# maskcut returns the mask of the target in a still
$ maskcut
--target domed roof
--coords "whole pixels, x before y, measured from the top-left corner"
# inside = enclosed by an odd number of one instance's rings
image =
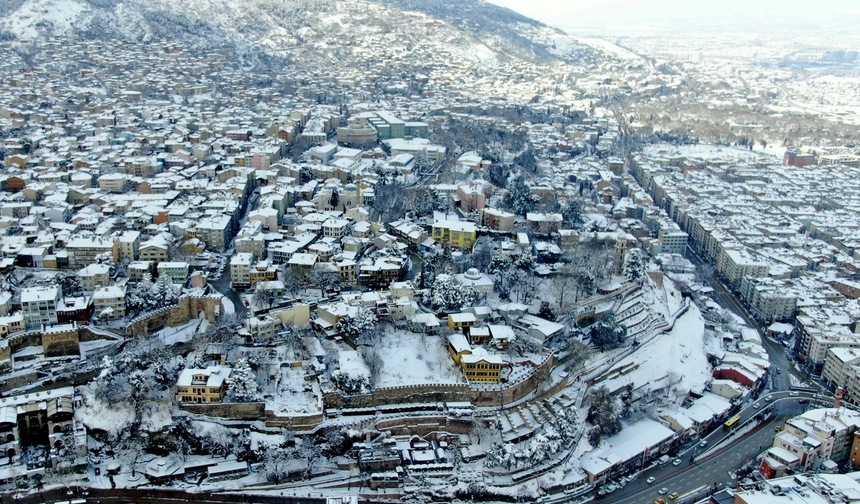
[[[464,277],[471,280],[476,280],[481,279],[482,275],[478,269],[474,268],[470,268],[464,273]]]

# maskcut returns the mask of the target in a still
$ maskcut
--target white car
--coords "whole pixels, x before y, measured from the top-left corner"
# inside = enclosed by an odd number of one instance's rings
[[[676,458],[672,463],[673,466],[677,466],[681,464],[681,462],[682,462],[680,458]]]
[[[656,481],[656,477],[652,476],[648,478],[647,478],[646,482],[648,483],[646,484],[651,484]]]
[[[759,409],[761,406],[761,404],[757,402],[752,405],[757,409]]]
[[[658,492],[659,495],[663,495],[667,493],[668,493],[668,489],[666,487],[662,487]]]
[[[708,444],[707,440],[703,440],[699,443],[699,447],[705,448]]]

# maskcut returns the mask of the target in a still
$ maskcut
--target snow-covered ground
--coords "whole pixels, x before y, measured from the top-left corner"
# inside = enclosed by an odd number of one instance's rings
[[[315,380],[311,381],[305,380],[306,369],[302,367],[278,366],[279,378],[274,396],[267,400],[267,407],[282,415],[292,413],[314,413],[322,410],[322,395],[319,387],[319,383]]]
[[[672,145],[664,143],[647,144],[643,147],[643,151],[649,156],[675,156],[680,155],[705,159],[716,159],[749,160],[757,158],[763,155],[782,155],[774,151],[765,153],[761,152],[753,151],[739,147],[703,144],[687,145]]]
[[[195,319],[183,325],[175,327],[169,327],[157,332],[155,336],[167,346],[169,346],[189,341],[196,333],[206,329],[203,325],[206,319]]]
[[[102,430],[114,435],[122,431],[135,420],[135,410],[126,402],[122,402],[111,404],[98,400],[93,396],[92,385],[77,388],[82,393],[83,406],[75,409],[75,415],[87,428]]]
[[[75,0],[30,0],[23,3],[9,18],[17,20],[13,23],[8,23],[6,28],[24,40],[38,37],[42,33],[49,32],[55,36],[71,31],[73,25],[82,13],[88,10],[87,6]]]
[[[677,319],[672,330],[662,334],[645,343],[633,354],[623,359],[613,366],[610,372],[617,372],[616,376],[601,383],[613,391],[630,384],[641,393],[662,389],[669,385],[678,392],[676,396],[682,399],[690,389],[701,393],[712,374],[705,349],[704,334],[704,320],[698,308],[691,304],[689,309]]]
[[[374,384],[377,387],[386,387],[417,384],[458,383],[463,381],[462,374],[449,354],[441,337],[401,331],[394,331],[383,334],[378,344],[373,347],[381,362],[381,368]]]
[[[233,303],[230,299],[225,296],[223,296],[221,300],[221,304],[224,314],[235,314],[235,307]]]

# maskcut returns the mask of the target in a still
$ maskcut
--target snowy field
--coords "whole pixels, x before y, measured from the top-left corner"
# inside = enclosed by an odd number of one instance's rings
[[[279,370],[279,378],[275,395],[272,399],[267,399],[267,406],[278,414],[301,413],[315,413],[322,410],[322,395],[320,391],[318,382],[305,380],[307,370],[303,367],[282,366]]]
[[[402,385],[437,383],[458,383],[463,381],[462,374],[449,354],[441,337],[401,331],[383,333],[374,349],[382,364],[374,385],[375,387],[388,387]]]
[[[703,144],[689,145],[673,145],[665,143],[657,143],[643,146],[643,152],[649,156],[677,156],[677,155],[707,159],[728,159],[732,160],[736,159],[751,160],[766,155],[777,155],[776,152],[770,152],[764,153],[760,151],[752,151],[738,147],[714,145]],[[781,149],[783,153],[785,149]]]

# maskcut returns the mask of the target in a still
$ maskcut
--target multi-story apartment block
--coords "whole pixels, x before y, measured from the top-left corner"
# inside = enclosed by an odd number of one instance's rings
[[[829,349],[834,348],[860,348],[860,335],[851,331],[850,318],[837,316],[832,311],[812,308],[805,308],[796,318],[798,336],[796,343],[796,350],[799,355],[799,360],[807,366],[812,373],[820,373],[824,365]],[[854,329],[860,329],[856,323]],[[845,323],[834,323],[840,321]]]
[[[195,229],[196,237],[202,240],[206,243],[208,249],[217,252],[224,252],[227,246],[232,239],[233,235],[233,218],[229,215],[223,215],[206,218],[197,223]]]
[[[250,274],[253,261],[253,255],[249,253],[237,253],[230,259],[231,286],[234,288],[246,288],[251,286]]]
[[[492,187],[484,183],[471,182],[471,183],[458,185],[456,193],[460,201],[460,207],[462,211],[467,213],[473,211],[482,211],[485,207],[486,201],[485,188]]]
[[[148,261],[135,261],[130,263],[128,267],[128,273],[129,281],[134,282],[140,282],[142,279],[144,274],[148,273],[148,274],[152,275],[152,264]]]
[[[766,277],[752,277],[746,276],[741,279],[740,286],[740,297],[746,304],[751,314],[759,320],[764,321],[789,321],[794,319],[797,307],[798,292],[790,286],[791,280],[776,280]]]
[[[93,292],[97,287],[109,285],[110,279],[110,267],[105,264],[91,264],[78,271],[78,275],[81,280],[81,283],[85,291],[89,292]]]
[[[241,253],[250,253],[254,255],[254,257],[263,257],[265,253],[266,242],[264,233],[259,233],[252,235],[247,235],[240,233],[235,242],[235,251]]]
[[[117,237],[119,259],[122,260],[134,261],[139,258],[140,240],[140,232],[132,230],[126,230]]]
[[[58,301],[63,294],[59,286],[45,286],[41,287],[24,288],[21,292],[21,299],[22,313],[26,329],[37,329],[44,325],[50,326],[58,323],[57,314],[56,310]]]
[[[850,454],[855,432],[860,425],[860,413],[851,410],[832,408],[821,408],[808,411],[787,421],[784,430],[774,437],[773,447],[785,450],[796,457],[796,468],[805,471],[819,469],[821,463],[829,460],[838,463],[845,462]]]
[[[667,229],[661,229],[658,233],[657,244],[659,244],[659,252],[653,251],[657,253],[670,253],[684,255],[686,251],[688,239],[688,234],[676,228],[675,230]]]
[[[216,404],[222,402],[227,390],[227,382],[232,370],[229,366],[211,366],[204,369],[190,368],[183,370],[177,381],[177,400],[182,403],[199,404]]]
[[[168,260],[168,245],[163,239],[157,238],[143,243],[139,249],[139,257],[141,261],[151,262],[155,264]]]
[[[118,248],[115,240],[91,237],[89,238],[76,238],[69,241],[66,245],[66,250],[68,253],[68,263],[70,267],[78,269],[88,265],[99,262],[99,258],[107,258],[116,261],[119,257]]]
[[[344,236],[349,224],[349,221],[345,219],[332,218],[325,221],[322,226],[323,236],[339,239]]]
[[[557,213],[528,212],[526,215],[527,228],[529,232],[545,235],[558,232],[561,228],[563,218],[561,214]]]
[[[127,175],[119,173],[105,174],[98,178],[98,185],[101,190],[116,193],[120,193],[124,192],[125,185],[129,181],[129,177]]]
[[[836,347],[828,349],[825,362],[822,369],[822,378],[830,385],[834,387],[842,387],[847,394],[845,399],[856,404],[860,401],[860,347]]]
[[[189,266],[187,262],[162,262],[157,265],[157,272],[159,277],[163,275],[167,276],[171,279],[171,283],[182,285],[186,283],[189,273]]]
[[[766,263],[753,257],[749,251],[731,249],[724,251],[723,257],[724,261],[720,261],[720,257],[717,258],[717,269],[734,289],[739,289],[741,281],[743,277],[764,277],[768,275],[769,267]]]
[[[357,277],[356,266],[356,262],[350,259],[340,259],[333,262],[337,267],[340,274],[340,280],[343,285],[355,285]]]
[[[512,231],[515,223],[515,214],[496,209],[495,208],[485,207],[481,214],[481,219],[482,225],[494,230],[503,231]]]
[[[126,308],[125,297],[126,291],[125,286],[104,286],[94,291],[93,296],[94,309],[97,317],[101,320],[118,320],[124,318],[126,314]]]

